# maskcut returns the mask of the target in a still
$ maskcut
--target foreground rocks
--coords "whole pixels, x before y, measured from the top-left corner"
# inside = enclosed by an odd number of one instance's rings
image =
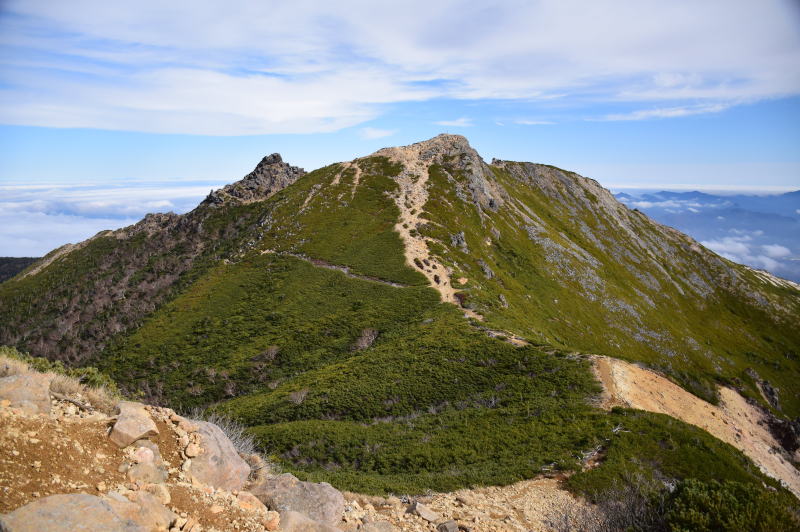
[[[340,522],[344,511],[344,495],[329,484],[305,482],[299,480],[291,474],[283,474],[276,477],[266,479],[264,482],[251,488],[252,493],[262,501],[267,507],[280,512],[298,512],[307,516],[318,523],[329,525],[335,525]]]
[[[45,530],[52,532],[99,531],[110,532],[142,532],[169,526],[178,517],[158,502],[149,501],[144,505],[133,503],[117,492],[104,497],[82,494],[55,495],[35,501],[2,517],[2,529],[11,532],[39,532]]]
[[[191,476],[204,484],[231,491],[243,489],[250,473],[250,467],[239,455],[231,442],[219,427],[211,423],[199,421],[195,422],[198,429],[193,433],[199,436],[196,440],[187,444],[184,452],[191,461],[187,469]]]
[[[19,409],[28,414],[35,414],[39,413],[50,414],[51,409],[50,398],[50,384],[52,376],[40,373],[27,373],[29,374],[13,375],[0,379],[0,400],[7,401],[7,406]]]
[[[112,441],[121,447],[126,447],[136,441],[154,435],[158,435],[158,429],[149,414],[145,411],[144,404],[127,401],[121,401],[117,406],[117,419],[113,427],[109,436]]]
[[[557,479],[536,479],[501,488],[483,488],[403,500],[342,493],[326,483],[303,482],[291,474],[269,475],[255,455],[241,457],[230,440],[216,424],[179,417],[173,410],[124,401],[117,405],[116,417],[82,409],[70,402],[49,397],[46,405],[41,401],[45,381],[35,377],[8,381],[0,400],[0,530],[14,532],[75,530],[201,532],[225,531],[246,532],[280,531],[295,532],[394,532],[518,531],[545,530],[548,512],[579,503],[559,488]]]
[[[260,498],[247,490],[251,469],[244,457],[257,464],[255,456],[241,456],[223,430],[211,423],[183,418],[171,410],[127,401],[120,401],[112,418],[96,411],[88,415],[72,403],[45,396],[50,382],[33,373],[4,379],[0,404],[0,528],[3,532],[64,531],[132,531],[208,532],[219,531],[258,532],[283,530],[336,531],[342,522],[343,495],[329,485],[301,482],[290,475],[275,477],[256,475],[254,488],[259,488]]]

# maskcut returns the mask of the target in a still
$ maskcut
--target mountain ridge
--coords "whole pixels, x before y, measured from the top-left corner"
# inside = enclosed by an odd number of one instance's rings
[[[445,135],[408,146],[378,150],[374,154],[301,174],[274,156],[263,159],[277,171],[260,191],[268,197],[254,201],[247,183],[230,185],[186,215],[154,215],[128,229],[123,239],[104,233],[32,275],[0,284],[0,341],[76,365],[92,364],[111,374],[125,391],[174,407],[210,406],[248,425],[261,444],[298,475],[368,492],[454,488],[475,483],[509,483],[555,466],[574,471],[577,457],[589,446],[641,444],[643,464],[658,456],[659,474],[685,476],[678,455],[700,456],[690,442],[671,451],[649,446],[647,432],[691,435],[693,430],[654,415],[613,411],[604,414],[590,406],[598,392],[586,353],[612,356],[654,368],[705,401],[717,403],[719,385],[728,385],[774,417],[788,422],[800,415],[797,393],[799,333],[785,326],[800,314],[800,292],[713,254],[688,237],[620,204],[597,182],[551,166],[498,160],[488,165],[462,136]],[[632,434],[611,432],[619,423],[639,427]],[[766,400],[761,389],[773,389],[775,402]],[[756,478],[736,468],[739,481]]]

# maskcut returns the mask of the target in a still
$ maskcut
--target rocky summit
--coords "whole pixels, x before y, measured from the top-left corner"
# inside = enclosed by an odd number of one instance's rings
[[[127,483],[181,485],[170,525],[193,516],[191,508],[220,506],[218,513],[197,512],[204,527],[232,530],[229,499],[279,512],[282,530],[657,530],[726,529],[721,514],[755,530],[796,529],[800,432],[800,289],[796,284],[724,259],[680,232],[623,205],[596,181],[549,165],[484,158],[460,135],[441,136],[307,172],[271,154],[243,179],[213,192],[190,213],[149,215],[138,224],[55,250],[0,285],[0,342],[8,357],[53,374],[116,387],[121,397],[107,410],[114,427],[101,445],[117,458],[101,466],[112,474],[99,491],[91,469],[72,491],[36,490],[104,515],[128,516],[125,504],[144,504]],[[52,395],[56,382],[8,374],[5,420],[23,436],[39,426],[67,427],[47,416],[75,404]],[[15,490],[30,464],[5,453],[0,486]],[[6,515],[55,515],[44,500],[8,499]],[[225,443],[228,422],[253,442],[247,453]],[[728,500],[724,512],[703,506],[709,500]],[[20,389],[39,390],[37,397],[19,398]],[[159,506],[152,519],[168,520]]]

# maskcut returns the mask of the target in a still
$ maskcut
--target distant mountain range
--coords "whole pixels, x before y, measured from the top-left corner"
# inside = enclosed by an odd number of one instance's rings
[[[615,194],[616,198],[631,208],[639,209],[663,224],[674,227],[700,241],[703,245],[729,259],[758,269],[762,269],[784,278],[800,282],[800,191],[774,195],[741,195],[713,194],[701,192],[640,191],[636,192],[626,191]]]

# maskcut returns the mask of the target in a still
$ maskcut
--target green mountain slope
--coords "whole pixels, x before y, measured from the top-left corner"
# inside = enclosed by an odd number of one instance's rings
[[[448,135],[302,174],[285,170],[266,187],[250,187],[248,178],[212,195],[191,214],[155,216],[121,232],[104,234],[41,265],[28,276],[0,284],[0,340],[38,354],[97,366],[114,377],[125,391],[180,408],[210,405],[246,423],[275,458],[302,475],[365,491],[417,491],[518,480],[552,468],[579,470],[584,452],[602,445],[613,459],[574,484],[578,490],[609,484],[631,466],[672,478],[728,479],[759,484],[765,479],[742,454],[699,430],[661,416],[621,410],[607,413],[591,406],[599,390],[582,353],[597,353],[642,362],[660,369],[692,392],[713,400],[715,384],[730,383],[780,416],[800,415],[798,351],[800,292],[792,285],[726,261],[681,234],[619,204],[595,182],[549,166],[498,161],[488,166],[462,137]],[[775,393],[769,405],[758,390],[767,384]]]

